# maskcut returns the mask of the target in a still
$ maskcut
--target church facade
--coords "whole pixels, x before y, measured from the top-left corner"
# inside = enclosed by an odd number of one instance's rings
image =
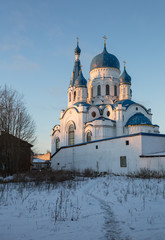
[[[126,136],[130,136],[142,133],[159,135],[159,126],[152,123],[152,116],[151,109],[148,109],[144,106],[133,101],[132,99],[131,78],[127,72],[125,64],[122,73],[120,70],[120,63],[117,57],[107,51],[106,43],[106,39],[104,36],[104,44],[103,51],[92,59],[90,66],[90,79],[87,81],[83,75],[81,67],[80,58],[81,50],[78,41],[75,50],[75,60],[72,74],[68,90],[68,107],[64,110],[61,111],[60,118],[60,125],[55,125],[51,132],[51,151],[52,155],[51,159],[53,168],[56,169],[57,167],[56,163],[58,162],[58,167],[59,169],[60,161],[59,157],[61,155],[61,151],[66,147],[74,149],[74,145],[89,144],[99,141],[118,138]],[[67,168],[67,156],[66,159],[63,163],[63,167]],[[68,157],[69,161],[73,160],[70,154]],[[65,148],[66,156],[68,155]]]

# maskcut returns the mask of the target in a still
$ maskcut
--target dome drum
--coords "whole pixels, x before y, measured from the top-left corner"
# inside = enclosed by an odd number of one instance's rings
[[[118,80],[119,78],[120,72],[121,71],[115,68],[111,68],[105,67],[106,68],[101,68],[93,69],[90,73],[90,80],[92,80],[98,78],[109,78],[110,81]]]

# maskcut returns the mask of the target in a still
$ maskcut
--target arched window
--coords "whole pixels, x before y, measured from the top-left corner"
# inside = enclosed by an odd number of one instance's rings
[[[106,86],[106,95],[110,95],[110,90],[109,92],[110,89],[108,83]]]
[[[59,142],[60,142],[59,138],[56,138],[56,152],[59,148]]]
[[[71,102],[71,91],[69,94],[69,102]]]
[[[74,93],[74,102],[76,98],[76,90]]]
[[[88,132],[87,135],[87,142],[90,142],[91,140],[91,132]]]
[[[114,89],[114,96],[117,96],[117,86],[115,84]]]
[[[74,145],[74,126],[72,123],[69,127],[68,132],[68,145]]]
[[[99,84],[97,87],[97,95],[100,96],[101,94],[101,86]]]
[[[93,98],[93,87],[91,87],[91,98]]]

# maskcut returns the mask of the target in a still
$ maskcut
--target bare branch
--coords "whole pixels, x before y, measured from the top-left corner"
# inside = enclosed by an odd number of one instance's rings
[[[32,144],[36,139],[35,133],[36,129],[36,126],[30,115],[28,114],[27,110],[23,101],[23,96],[20,95],[17,91],[7,87],[8,86],[4,86],[4,88],[0,88],[0,131],[4,131],[15,136]]]

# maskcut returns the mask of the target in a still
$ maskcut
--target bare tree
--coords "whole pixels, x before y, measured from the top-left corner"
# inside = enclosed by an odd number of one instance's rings
[[[35,139],[36,139],[35,134],[36,127],[34,122],[29,114],[23,101],[23,96],[18,93],[17,91],[7,87],[7,86],[2,87],[0,89],[0,132],[3,131],[13,135],[14,136],[30,143],[34,143]]]

